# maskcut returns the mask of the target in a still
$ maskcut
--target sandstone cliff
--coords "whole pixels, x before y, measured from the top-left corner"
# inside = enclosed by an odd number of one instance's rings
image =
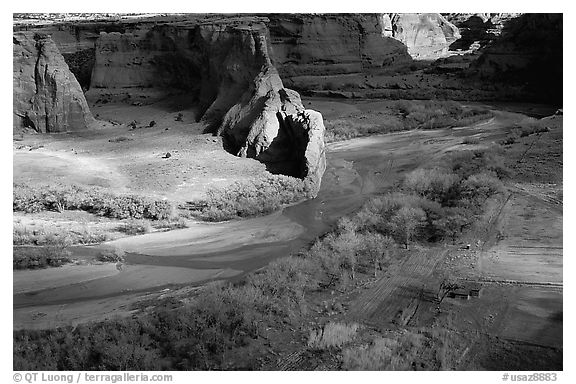
[[[60,132],[84,130],[89,128],[94,121],[87,104],[80,86],[71,72],[55,44],[50,37],[32,32],[19,32],[14,34],[13,41],[13,111],[14,115],[13,124],[14,128],[28,127],[40,132]]]

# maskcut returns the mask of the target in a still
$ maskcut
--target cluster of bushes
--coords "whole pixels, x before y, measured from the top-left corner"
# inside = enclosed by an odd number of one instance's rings
[[[551,130],[547,127],[542,125],[539,121],[531,119],[527,119],[519,124],[515,124],[510,130],[510,133],[502,140],[500,142],[501,145],[511,145],[517,142],[518,139],[530,136],[534,134],[538,135],[542,133],[548,132]]]
[[[425,101],[413,101],[401,100],[393,103],[389,108],[389,114],[377,113],[383,115],[381,119],[377,119],[373,122],[357,122],[366,116],[356,116],[325,121],[326,130],[325,137],[326,142],[332,142],[346,140],[357,137],[388,133],[406,130],[419,129],[435,129],[464,126],[488,119],[494,115],[491,111],[479,108],[466,108],[456,102],[431,100]]]
[[[442,326],[437,326],[430,330],[424,329],[414,329],[406,330],[391,337],[377,337],[370,344],[345,348],[342,353],[342,369],[349,370],[375,371],[382,370],[443,370],[454,369],[462,355],[458,347],[463,344],[462,336]]]
[[[382,134],[406,130],[406,127],[398,120],[388,118],[384,118],[377,122],[372,124],[368,123],[358,123],[356,118],[352,119],[340,118],[342,119],[328,120],[325,123],[326,130],[324,139],[327,143],[348,140],[353,138],[373,135],[378,134]]]
[[[402,100],[397,102],[396,106],[402,115],[404,119],[403,123],[407,129],[434,129],[463,126],[469,125],[493,117],[492,112],[479,108],[465,108],[458,103],[453,101],[438,101],[432,100],[420,102]]]
[[[65,210],[81,210],[112,218],[123,219],[129,218],[158,220],[167,219],[174,216],[174,207],[169,201],[158,200],[132,194],[114,194],[95,187],[87,188],[74,185],[39,185],[33,186],[22,184],[13,184],[13,210],[29,213],[45,211],[52,211],[61,212]]]
[[[26,269],[43,268],[48,266],[55,267],[60,266],[70,261],[70,254],[67,248],[72,244],[68,237],[53,234],[46,237],[42,247],[19,246],[13,248],[13,269]]]
[[[99,261],[109,263],[124,262],[124,260],[125,252],[122,250],[118,248],[109,248],[111,249],[106,249],[102,251],[97,255],[96,259]]]
[[[265,177],[243,182],[237,182],[225,188],[212,188],[207,191],[205,199],[196,204],[195,208],[197,216],[207,221],[221,221],[241,217],[249,217],[267,214],[279,209],[282,205],[294,203],[303,199],[311,197],[311,186],[306,182],[297,178],[281,175],[270,175]]]
[[[32,245],[43,246],[49,244],[51,238],[56,235],[63,235],[63,231],[60,229],[41,227],[43,228],[31,228],[21,224],[15,223],[13,227],[13,245]],[[72,244],[82,244],[84,245],[100,243],[109,240],[108,234],[106,232],[86,228],[73,231],[65,231],[65,235]]]

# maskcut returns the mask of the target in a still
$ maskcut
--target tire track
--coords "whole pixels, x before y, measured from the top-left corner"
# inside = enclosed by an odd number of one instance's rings
[[[392,320],[396,314],[406,306],[406,303],[418,298],[423,284],[432,273],[436,266],[445,256],[449,249],[447,248],[437,248],[427,252],[421,251],[413,252],[396,273],[391,277],[384,277],[377,281],[373,287],[361,294],[350,308],[348,317],[352,320],[359,321],[364,320],[381,322],[384,320]]]

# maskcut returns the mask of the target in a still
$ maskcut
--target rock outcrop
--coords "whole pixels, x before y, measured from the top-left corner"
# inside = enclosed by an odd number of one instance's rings
[[[90,128],[94,121],[87,104],[81,88],[52,39],[48,36],[32,32],[19,32],[14,34],[13,41],[13,109],[14,116],[13,123],[14,128],[28,127],[40,132],[63,132],[84,130]]]
[[[392,14],[382,14],[381,19],[384,35],[391,37],[403,43],[407,48],[410,55],[417,60],[434,60],[444,56],[448,53],[448,48],[452,43],[461,37],[459,29],[438,13],[421,13],[417,14],[403,13],[396,13]]]
[[[95,60],[90,89],[86,94],[94,100],[105,93],[122,99],[125,94],[146,93],[151,97],[177,90],[187,95],[198,108],[197,119],[205,124],[206,131],[221,135],[226,149],[233,154],[254,158],[266,164],[271,171],[305,179],[318,190],[325,167],[322,117],[310,111],[305,111],[297,92],[285,88],[272,59],[269,34],[264,19],[257,17],[227,18],[188,20],[163,24],[145,24],[126,33],[102,33],[95,45]],[[311,124],[286,124],[288,117],[305,112]]]

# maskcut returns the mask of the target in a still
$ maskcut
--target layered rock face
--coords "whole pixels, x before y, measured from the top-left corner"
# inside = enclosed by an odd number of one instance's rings
[[[341,14],[337,15],[323,14],[268,14],[271,39],[275,60],[283,78],[310,75],[336,75],[356,73],[387,68],[392,66],[406,64],[412,61],[405,46],[393,38],[383,34],[381,20],[378,14],[361,15],[357,14]]]
[[[362,84],[369,77],[389,74],[407,68],[416,60],[433,60],[446,55],[450,44],[460,37],[458,29],[439,14],[272,14],[267,16],[275,62],[285,83],[300,90],[328,90],[330,96],[341,96],[343,90]]]
[[[447,54],[449,46],[455,41],[461,37],[458,28],[451,23],[438,13],[433,13],[411,14],[407,13],[401,14],[397,13],[395,14],[383,14],[381,17],[384,35],[392,37],[401,42],[406,46],[410,55],[417,60],[434,60]]]
[[[272,61],[268,30],[260,18],[245,17],[203,21],[186,21],[161,25],[145,25],[140,29],[125,33],[102,33],[95,45],[95,60],[89,96],[94,98],[103,93],[120,95],[132,92],[147,92],[152,95],[177,89],[185,93],[199,106],[198,119],[206,124],[206,130],[222,136],[225,147],[231,153],[258,159],[266,164],[271,171],[307,179],[317,192],[325,167],[322,117],[312,111],[305,111],[298,93],[285,88]],[[310,116],[299,124],[287,124],[289,117]]]
[[[81,88],[52,39],[47,36],[31,32],[19,32],[14,34],[13,41],[13,111],[14,115],[13,124],[14,128],[30,127],[39,132],[63,132],[84,130],[90,128],[94,121],[87,104]]]

